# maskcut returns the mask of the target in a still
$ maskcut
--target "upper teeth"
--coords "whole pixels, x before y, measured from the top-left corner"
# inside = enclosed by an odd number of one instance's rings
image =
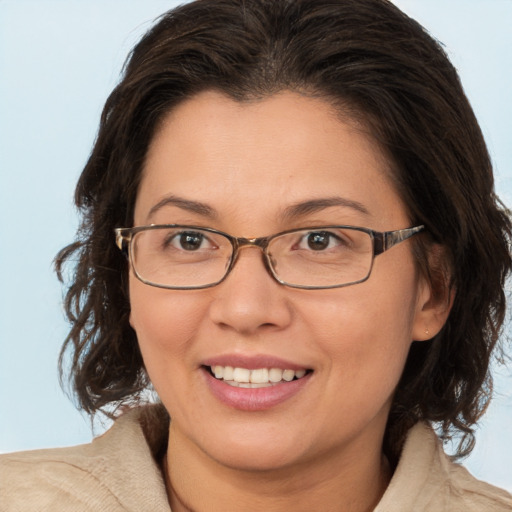
[[[237,386],[241,384],[244,387],[260,387],[258,386],[251,386],[251,384],[266,386],[275,384],[283,380],[289,382],[295,378],[300,379],[306,374],[306,370],[297,370],[273,368],[248,369],[239,367],[223,366],[216,365],[211,367],[211,370],[217,379],[223,379],[226,383]]]

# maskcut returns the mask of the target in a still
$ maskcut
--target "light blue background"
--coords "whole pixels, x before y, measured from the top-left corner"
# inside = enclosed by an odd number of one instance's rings
[[[178,3],[164,0],[0,0],[0,318],[0,452],[75,444],[91,440],[91,429],[88,420],[80,415],[59,388],[56,365],[59,349],[67,331],[61,308],[61,289],[52,271],[52,260],[57,251],[72,240],[77,221],[72,204],[73,188],[93,143],[102,106],[117,79],[122,63],[129,50],[155,17]],[[444,43],[461,76],[484,132],[495,164],[498,191],[509,206],[512,201],[512,0],[396,0],[396,4],[419,21]],[[512,490],[512,378],[510,369],[502,369],[497,380],[496,397],[478,431],[477,448],[465,464],[477,476]]]

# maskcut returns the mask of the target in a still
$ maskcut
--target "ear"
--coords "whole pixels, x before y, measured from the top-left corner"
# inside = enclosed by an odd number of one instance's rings
[[[429,248],[428,266],[429,272],[420,272],[418,279],[418,289],[416,309],[412,332],[412,339],[416,341],[427,341],[437,335],[446,323],[454,301],[456,291],[451,284],[451,270],[448,265],[444,248],[436,243]]]

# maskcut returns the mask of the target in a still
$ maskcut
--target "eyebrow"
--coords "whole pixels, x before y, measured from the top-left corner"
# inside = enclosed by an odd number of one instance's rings
[[[177,207],[190,212],[198,214],[205,217],[213,218],[217,217],[216,211],[211,207],[204,203],[185,199],[172,195],[171,195],[164,198],[152,207],[149,212],[148,217],[149,218],[162,208],[169,205]]]
[[[332,197],[315,199],[290,205],[284,210],[283,217],[288,218],[300,217],[320,211],[327,208],[339,206],[353,209],[365,215],[370,215],[368,210],[362,203],[337,196]]]
[[[285,208],[281,215],[283,219],[290,219],[308,215],[322,210],[327,208],[339,206],[355,210],[365,215],[369,215],[369,212],[365,206],[358,202],[337,196],[333,197],[314,199],[293,204]],[[169,205],[173,206],[213,219],[217,218],[217,213],[215,209],[204,203],[197,201],[188,200],[174,195],[171,195],[164,198],[152,207],[149,212],[148,217],[149,218],[162,208]]]

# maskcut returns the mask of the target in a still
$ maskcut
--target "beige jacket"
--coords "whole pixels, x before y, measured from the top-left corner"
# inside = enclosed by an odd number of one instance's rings
[[[129,511],[134,512],[170,512],[163,480],[153,454],[165,444],[165,428],[161,428],[160,440],[148,443],[141,425],[141,409],[136,409],[121,417],[107,433],[97,438],[90,444],[68,448],[50,449],[0,455],[0,512],[40,512],[44,511],[103,512]],[[419,423],[410,431],[398,466],[387,490],[374,512],[475,512],[512,511],[512,495],[473,478],[464,468],[451,462],[444,453],[440,443],[431,428]]]

